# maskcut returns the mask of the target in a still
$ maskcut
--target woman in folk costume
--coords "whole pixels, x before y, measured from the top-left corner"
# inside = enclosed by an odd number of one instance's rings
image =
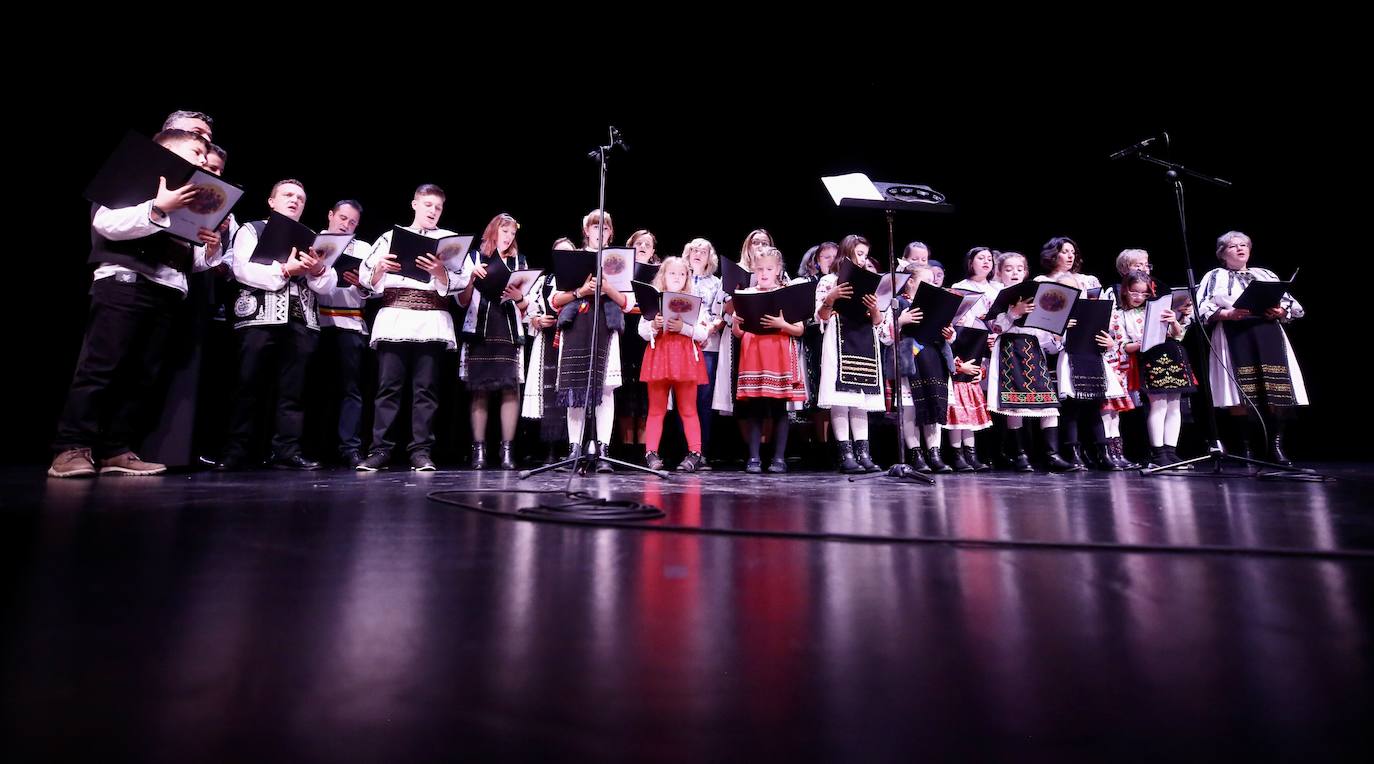
[[[519,254],[516,239],[518,223],[510,214],[500,213],[489,222],[483,232],[479,248],[465,262],[460,281],[467,284],[458,297],[459,305],[465,309],[461,333],[464,340],[460,360],[460,376],[471,393],[470,414],[473,439],[471,465],[474,470],[486,469],[486,436],[489,405],[493,397],[500,397],[500,467],[504,470],[514,470],[513,442],[518,422],[520,385],[524,382],[523,358],[525,314],[530,305],[523,292],[509,283],[498,301],[487,300],[475,289],[477,280],[487,278],[488,268],[497,258],[510,271],[525,270],[525,258]]]
[[[1061,454],[1076,472],[1086,469],[1088,462],[1080,445],[1080,425],[1085,425],[1098,452],[1095,457],[1106,457],[1106,436],[1102,416],[1102,405],[1106,399],[1124,395],[1115,373],[1110,373],[1100,353],[1082,355],[1065,352],[1062,344],[1050,354],[1049,360],[1056,372],[1056,381],[1060,399],[1060,435],[1063,442]],[[1046,274],[1036,277],[1036,281],[1053,282],[1076,288],[1082,297],[1095,288],[1100,294],[1101,286],[1098,278],[1081,273],[1083,261],[1076,243],[1068,237],[1054,237],[1043,246],[1040,255],[1040,264]],[[1094,457],[1093,462],[1107,469],[1121,468]]]
[[[1272,270],[1248,267],[1253,243],[1246,234],[1232,230],[1218,238],[1216,254],[1224,266],[1206,273],[1199,285],[1198,314],[1203,323],[1211,326],[1210,382],[1214,407],[1228,409],[1235,418],[1250,416],[1255,437],[1246,441],[1243,450],[1246,454],[1263,453],[1267,444],[1269,460],[1286,465],[1292,464],[1283,449],[1285,421],[1296,407],[1309,404],[1302,372],[1282,324],[1304,317],[1304,308],[1286,292],[1277,306],[1258,316],[1233,305],[1252,281],[1280,281]],[[1258,441],[1261,430],[1268,436],[1268,444],[1260,443],[1252,450],[1251,441]],[[1259,410],[1262,418],[1257,420],[1247,404],[1247,397]]]

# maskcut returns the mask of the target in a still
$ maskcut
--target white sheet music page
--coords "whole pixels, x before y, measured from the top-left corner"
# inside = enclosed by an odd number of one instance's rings
[[[869,178],[861,173],[853,173],[845,175],[821,178],[837,206],[844,198],[880,201],[884,198],[881,193]]]

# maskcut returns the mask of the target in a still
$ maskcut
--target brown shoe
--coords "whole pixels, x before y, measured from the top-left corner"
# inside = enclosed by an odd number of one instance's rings
[[[94,476],[96,472],[90,448],[75,448],[63,451],[56,456],[47,472],[48,476],[56,478],[70,478]]]
[[[157,475],[166,471],[166,466],[162,464],[145,462],[132,452],[126,452],[117,456],[101,460],[100,474],[119,474],[135,476],[144,476]]]

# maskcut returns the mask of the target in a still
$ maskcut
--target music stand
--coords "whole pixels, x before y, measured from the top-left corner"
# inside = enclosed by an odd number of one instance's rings
[[[902,460],[885,471],[864,475],[848,476],[849,483],[865,477],[891,477],[935,484],[934,477],[917,471],[907,463],[907,450],[905,446],[903,408],[898,360],[896,272],[894,217],[897,211],[915,211],[931,213],[952,213],[954,207],[946,202],[944,195],[924,185],[870,181],[865,174],[855,173],[847,175],[821,179],[838,207],[881,210],[884,214],[887,225],[889,264],[889,286],[893,292],[888,311],[893,333],[892,356],[894,375],[893,395],[897,413],[898,450]]]

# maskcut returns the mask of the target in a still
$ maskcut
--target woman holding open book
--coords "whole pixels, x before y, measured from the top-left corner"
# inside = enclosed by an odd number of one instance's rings
[[[475,470],[486,469],[485,443],[490,400],[499,395],[501,436],[500,465],[503,470],[515,470],[513,443],[520,410],[520,386],[524,381],[523,353],[524,337],[524,313],[530,307],[524,292],[516,284],[507,283],[498,300],[484,299],[477,287],[479,281],[488,278],[488,268],[496,264],[511,272],[526,270],[516,242],[517,222],[510,214],[500,213],[489,222],[483,232],[478,252],[472,254],[465,262],[465,287],[458,296],[459,305],[466,310],[462,329],[463,343],[460,362],[460,376],[471,394],[470,413],[473,440],[471,466]]]
[[[1258,436],[1261,424],[1268,438],[1268,455],[1272,461],[1287,465],[1291,463],[1283,451],[1284,421],[1295,406],[1308,405],[1308,399],[1301,369],[1282,325],[1304,316],[1304,308],[1285,291],[1275,305],[1256,313],[1235,304],[1253,282],[1280,282],[1274,271],[1248,267],[1252,246],[1251,238],[1240,231],[1230,231],[1218,238],[1216,254],[1223,266],[1205,274],[1199,285],[1198,314],[1203,323],[1211,325],[1212,346],[1216,350],[1210,356],[1210,380],[1214,407],[1227,409],[1236,417],[1249,416]],[[1261,412],[1263,420],[1255,420],[1246,398]],[[1243,450],[1248,454],[1252,452],[1251,444],[1246,442]],[[1265,453],[1262,444],[1257,452]]]

